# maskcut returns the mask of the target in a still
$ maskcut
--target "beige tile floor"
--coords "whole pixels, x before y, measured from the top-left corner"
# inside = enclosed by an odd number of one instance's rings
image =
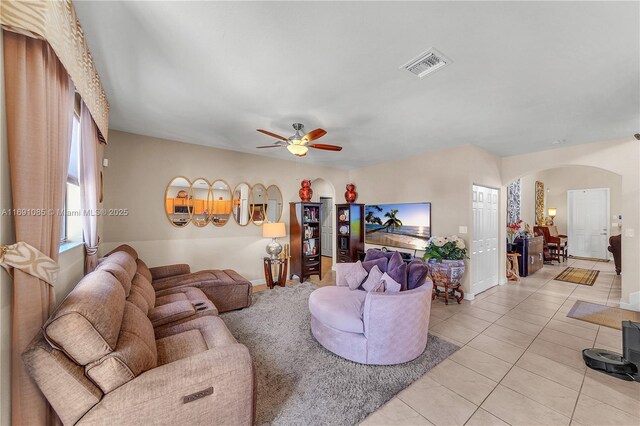
[[[396,396],[366,419],[362,425],[572,425],[577,426],[640,425],[640,383],[626,382],[587,369],[582,361],[581,350],[593,346],[621,352],[621,331],[565,317],[577,299],[618,306],[621,281],[615,274],[613,262],[605,263],[569,259],[565,264],[547,265],[532,276],[501,286],[496,286],[477,296],[474,301],[447,305],[440,298],[432,303],[429,332],[461,346],[459,350]],[[552,280],[567,266],[601,270],[596,283],[591,287]],[[335,285],[335,273],[331,271],[331,258],[323,258],[323,279],[310,278],[317,285]],[[253,291],[266,291],[266,286],[256,286]],[[289,281],[286,285],[295,285],[299,281]]]
[[[615,275],[612,262],[606,263],[570,260],[564,264],[547,265],[537,273],[520,281],[494,287],[477,296],[475,300],[447,306],[441,299],[433,302],[430,323],[430,333],[462,346],[459,350],[395,397],[364,421],[364,425],[596,425],[640,425],[640,383],[626,382],[586,369],[580,355],[582,349],[594,346],[621,352],[621,331],[569,318],[565,316],[578,298],[617,307],[620,297],[620,279]],[[592,287],[552,280],[566,266],[601,270],[600,275]]]

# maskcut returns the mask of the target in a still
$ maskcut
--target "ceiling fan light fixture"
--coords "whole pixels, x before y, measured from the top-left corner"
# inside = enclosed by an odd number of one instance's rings
[[[303,156],[307,153],[308,149],[306,146],[294,143],[291,144],[287,146],[288,151],[295,155],[299,156]]]

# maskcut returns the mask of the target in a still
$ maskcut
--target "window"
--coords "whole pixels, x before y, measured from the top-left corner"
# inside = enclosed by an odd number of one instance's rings
[[[80,119],[78,114],[74,114],[73,121],[71,145],[64,208],[64,213],[62,219],[61,243],[82,242],[82,223],[80,203],[79,168],[80,126]]]

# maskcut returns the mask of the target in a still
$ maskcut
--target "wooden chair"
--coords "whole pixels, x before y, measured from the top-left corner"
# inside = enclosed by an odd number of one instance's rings
[[[567,246],[568,248],[568,240],[566,235],[558,234],[557,226],[534,226],[534,232],[539,231],[544,237],[545,241],[548,245],[551,258],[560,262],[566,262],[568,255]]]
[[[543,245],[543,262],[545,263],[552,264],[553,260],[559,261],[559,257],[557,251],[555,251],[552,253],[545,238]],[[538,236],[542,236],[544,239],[544,232],[540,229],[535,229],[534,227],[534,235]]]

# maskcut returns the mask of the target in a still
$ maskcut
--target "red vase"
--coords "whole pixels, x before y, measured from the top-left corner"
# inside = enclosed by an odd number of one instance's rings
[[[311,188],[311,184],[310,180],[302,180],[301,184],[301,188],[299,191],[299,196],[302,202],[310,202],[313,194],[313,190]]]
[[[354,184],[347,184],[346,187],[347,191],[344,193],[346,202],[350,204],[353,203],[357,200],[357,196],[358,196],[357,192],[355,191],[356,187]]]

